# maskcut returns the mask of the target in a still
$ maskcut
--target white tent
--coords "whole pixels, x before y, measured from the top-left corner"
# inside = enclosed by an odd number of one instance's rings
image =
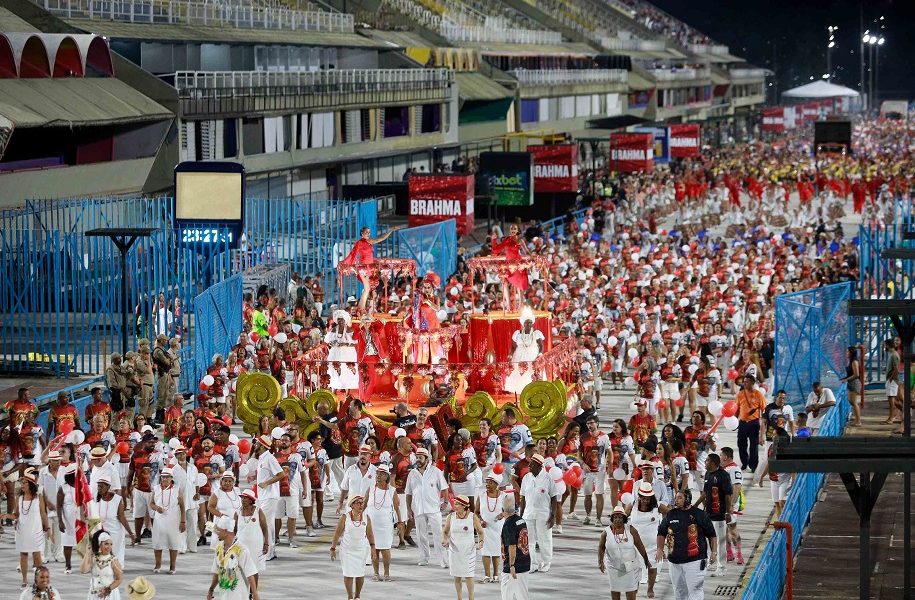
[[[853,89],[830,83],[824,80],[820,80],[807,84],[794,88],[783,93],[783,96],[793,98],[820,98],[859,97],[859,93]]]

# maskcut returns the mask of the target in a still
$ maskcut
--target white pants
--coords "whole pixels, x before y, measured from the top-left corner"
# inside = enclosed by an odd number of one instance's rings
[[[55,561],[59,562],[63,560],[62,539],[58,525],[58,519],[56,513],[53,516],[48,514],[48,519],[49,525],[54,533],[54,540],[52,541],[45,535],[45,543],[43,553],[43,562]]]
[[[704,589],[705,569],[700,568],[704,561],[698,560],[689,562],[678,564],[668,562],[671,581],[676,600],[704,600]]]
[[[553,550],[552,529],[547,527],[547,518],[535,517],[524,517],[528,527],[529,547],[532,569],[537,569],[552,562]]]
[[[441,536],[442,532],[442,517],[439,512],[414,515],[418,538],[417,543],[420,548],[420,560],[436,563],[442,560]],[[432,540],[428,539],[431,533]]]
[[[279,498],[273,498],[269,499],[259,499],[258,506],[263,512],[266,518],[268,538],[268,551],[266,557],[269,559],[275,557],[275,524],[274,520],[277,508]]]
[[[198,528],[198,505],[192,501],[193,507],[185,511],[186,529],[186,534],[183,541],[184,551],[195,553],[197,552],[197,542],[199,534]]]
[[[332,475],[329,488],[334,488],[325,490],[337,494],[341,493],[340,487],[344,474],[345,469],[344,464],[344,457],[339,457],[329,461],[331,473]]]
[[[715,562],[714,566],[722,568],[726,568],[726,538],[727,523],[724,521],[713,520],[712,523],[716,533],[718,543],[717,546],[717,562]],[[710,558],[715,559],[715,557],[711,557]]]
[[[502,573],[500,577],[501,595],[502,600],[528,600],[529,596],[528,583],[528,572],[523,573],[517,573],[517,578],[513,578],[510,573]]]

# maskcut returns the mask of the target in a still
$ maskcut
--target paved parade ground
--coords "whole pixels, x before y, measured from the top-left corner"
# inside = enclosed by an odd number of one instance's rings
[[[324,522],[329,526],[312,539],[304,537],[304,519],[299,519],[298,549],[290,549],[284,539],[277,548],[277,559],[267,563],[267,570],[261,577],[261,597],[266,600],[286,598],[346,598],[339,564],[329,560],[329,545],[336,519],[333,511],[337,503],[325,502]],[[607,580],[597,569],[597,549],[601,528],[565,519],[563,534],[554,535],[554,562],[550,572],[529,575],[531,598],[564,598],[572,595],[580,599],[610,598]],[[213,551],[200,547],[198,554],[179,555],[177,575],[152,574],[153,556],[148,538],[142,547],[127,547],[125,583],[140,575],[146,576],[157,588],[157,599],[206,598]],[[396,598],[455,598],[454,587],[446,569],[433,566],[417,567],[418,549],[409,547],[403,550],[392,550],[391,572],[394,582],[372,582],[370,566],[361,599]],[[747,486],[747,507],[739,522],[745,558],[750,562],[750,556],[770,514],[772,506],[768,487]],[[66,600],[86,597],[89,578],[76,572],[80,560],[74,555],[74,573],[65,575],[62,563],[50,563],[52,581]],[[744,568],[730,562],[725,577],[705,578],[706,599],[733,598]],[[599,414],[603,422],[622,417],[628,419],[633,391],[612,391],[606,383]],[[18,598],[20,577],[13,570],[0,574],[0,600]],[[7,527],[0,539],[0,565],[17,565],[13,542],[13,527]],[[656,599],[673,598],[666,567],[659,574],[655,590]],[[499,598],[499,584],[478,584],[475,591],[479,599]],[[719,446],[736,447],[736,434],[719,428]],[[478,560],[477,581],[483,578],[482,561]],[[640,586],[639,598],[646,598],[646,586]],[[609,524],[609,499],[603,522]],[[583,502],[579,499],[577,513],[583,516]]]

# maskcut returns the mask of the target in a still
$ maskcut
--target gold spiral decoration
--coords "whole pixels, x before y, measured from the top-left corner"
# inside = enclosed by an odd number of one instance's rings
[[[508,402],[498,407],[491,419],[493,425],[493,429],[496,430],[500,427],[506,408],[512,408],[519,422],[523,421],[523,416],[518,406],[511,402]]]
[[[303,406],[309,420],[314,416],[318,416],[317,407],[318,402],[323,402],[327,404],[331,413],[336,414],[338,410],[338,401],[336,395],[328,389],[319,389],[308,395],[304,400]]]
[[[473,432],[479,431],[479,419],[486,418],[492,419],[497,411],[496,405],[492,397],[486,391],[478,391],[467,399],[463,408],[465,412],[461,418],[462,425],[469,430]]]
[[[265,373],[243,373],[238,378],[236,388],[237,409],[236,414],[245,424],[244,430],[250,434],[256,432],[260,417],[271,412],[278,404],[282,396],[282,390],[280,385],[274,377]]]
[[[554,382],[544,381],[535,381],[526,385],[520,394],[519,407],[525,421],[535,438],[540,438],[555,435],[565,422],[566,396]]]

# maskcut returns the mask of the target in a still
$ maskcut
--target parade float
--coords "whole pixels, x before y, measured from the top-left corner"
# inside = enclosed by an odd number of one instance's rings
[[[248,433],[256,432],[259,420],[278,406],[284,409],[288,421],[298,423],[303,438],[318,425],[313,421],[323,403],[322,414],[345,415],[346,405],[356,397],[365,403],[364,413],[374,421],[376,434],[383,445],[393,432],[394,406],[404,401],[412,413],[425,406],[441,440],[446,439],[445,422],[456,417],[468,430],[477,431],[480,418],[489,418],[497,429],[506,409],[512,407],[519,421],[527,424],[536,438],[557,435],[567,422],[566,415],[577,407],[577,346],[575,338],[556,339],[552,334],[552,314],[521,305],[520,293],[516,301],[506,300],[507,310],[468,314],[465,327],[445,321],[441,306],[441,287],[437,275],[430,273],[417,281],[414,260],[383,258],[368,264],[339,264],[339,290],[347,276],[369,283],[380,301],[360,318],[339,312],[330,316],[325,342],[295,359],[285,398],[281,384],[268,373],[243,373],[236,382],[237,413]],[[468,259],[473,281],[496,282],[513,288],[532,271],[540,273],[539,281],[547,282],[548,261],[539,255],[481,257]],[[388,310],[389,291],[398,279],[412,283],[412,303],[403,314]],[[366,339],[372,340],[374,355],[365,353]],[[470,305],[477,306],[475,292],[471,292]],[[334,320],[342,321],[339,336]]]

